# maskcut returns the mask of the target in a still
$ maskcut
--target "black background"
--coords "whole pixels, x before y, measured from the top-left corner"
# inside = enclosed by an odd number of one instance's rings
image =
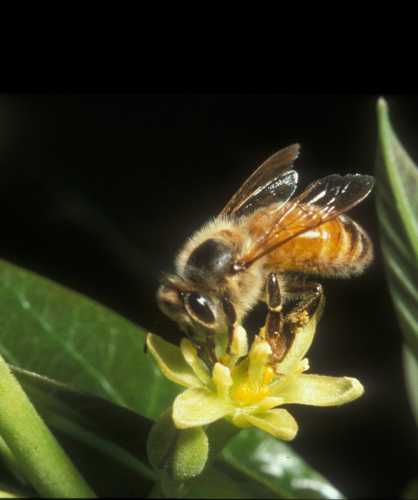
[[[170,271],[174,256],[186,237],[220,210],[229,197],[260,162],[280,148],[299,141],[303,148],[298,164],[302,186],[327,173],[374,173],[377,146],[376,95],[337,96],[319,95],[206,94],[164,94],[114,95],[102,94],[91,95],[0,95],[0,216],[1,232],[0,257],[45,275],[90,296],[124,314],[137,323],[174,341],[178,334],[176,328],[158,312],[154,297],[161,271]],[[301,429],[292,446],[348,497],[400,496],[408,480],[417,474],[416,428],[407,398],[402,371],[401,336],[387,289],[381,259],[373,194],[350,214],[366,228],[375,243],[376,261],[363,276],[349,280],[324,280],[327,305],[310,357],[312,373],[353,376],[361,380],[367,391],[360,400],[340,408],[292,407]],[[418,97],[387,96],[394,125],[413,158],[418,159]]]

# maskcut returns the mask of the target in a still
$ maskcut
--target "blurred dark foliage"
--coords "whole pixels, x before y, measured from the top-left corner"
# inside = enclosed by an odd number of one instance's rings
[[[0,257],[35,271],[102,302],[142,326],[175,342],[179,331],[159,313],[154,296],[162,272],[172,270],[173,259],[185,238],[218,211],[253,169],[277,149],[299,141],[303,151],[298,162],[302,187],[316,178],[333,173],[374,173],[377,147],[376,95],[336,96],[227,94],[221,95],[162,94],[126,95],[0,95],[0,220],[2,232]],[[354,376],[363,381],[367,392],[358,402],[339,408],[294,407],[301,431],[292,446],[349,497],[398,497],[409,479],[417,475],[416,428],[406,395],[401,360],[401,337],[383,273],[373,195],[350,213],[366,228],[376,245],[376,262],[363,276],[350,280],[324,280],[327,305],[310,358],[313,373]],[[413,158],[418,161],[418,97],[387,96],[394,126]]]

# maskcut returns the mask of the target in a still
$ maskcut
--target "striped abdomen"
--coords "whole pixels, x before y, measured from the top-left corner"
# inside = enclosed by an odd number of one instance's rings
[[[361,273],[373,259],[373,251],[371,242],[367,234],[356,222],[343,214],[334,219],[291,239],[269,254],[266,259],[266,265],[278,271],[294,271],[333,276],[348,276]],[[286,227],[286,219],[282,222]]]

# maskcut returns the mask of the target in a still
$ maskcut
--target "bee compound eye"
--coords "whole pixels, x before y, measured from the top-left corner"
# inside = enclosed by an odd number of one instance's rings
[[[215,317],[213,313],[208,300],[203,296],[196,292],[192,292],[187,295],[186,300],[186,307],[191,315],[199,320],[204,323],[209,324],[213,324],[215,321]]]

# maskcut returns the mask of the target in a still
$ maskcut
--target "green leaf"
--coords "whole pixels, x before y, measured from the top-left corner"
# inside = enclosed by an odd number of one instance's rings
[[[254,480],[246,474],[229,467],[224,463],[216,463],[196,481],[192,489],[186,494],[186,498],[218,498],[222,499],[235,498],[245,499],[266,498],[277,498],[276,494],[258,482]]]
[[[387,103],[381,98],[378,103],[379,136],[380,140],[380,155],[377,172],[377,210],[380,227],[382,251],[390,290],[397,314],[399,323],[406,342],[404,349],[404,369],[407,389],[412,410],[418,423],[418,402],[416,389],[418,380],[418,169],[409,156],[398,139],[389,120]]]
[[[377,170],[377,212],[380,229],[382,251],[390,290],[402,331],[407,344],[418,361],[418,181],[418,170],[398,139],[389,120],[387,103],[381,98],[378,102],[379,141],[379,160]]]
[[[405,380],[408,395],[412,411],[414,415],[416,423],[418,424],[418,364],[417,360],[411,352],[407,345],[404,345],[403,354],[403,360]]]
[[[104,399],[77,391],[60,383],[14,367],[13,371],[29,396],[36,409],[64,446],[78,468],[89,481],[99,496],[108,495],[129,495],[133,493],[137,496],[146,495],[155,480],[155,476],[148,462],[146,451],[147,436],[153,422],[132,411],[114,404]]]
[[[322,476],[308,465],[286,444],[256,429],[247,429],[242,431],[232,439],[223,452],[222,462],[248,478],[275,496],[276,498],[344,498],[341,493]]]
[[[91,393],[136,411],[149,418],[155,419],[170,404],[180,388],[165,379],[149,355],[144,354],[145,335],[142,330],[124,318],[93,301],[35,274],[0,260],[0,351],[8,362],[14,365],[68,384],[77,389]]]

